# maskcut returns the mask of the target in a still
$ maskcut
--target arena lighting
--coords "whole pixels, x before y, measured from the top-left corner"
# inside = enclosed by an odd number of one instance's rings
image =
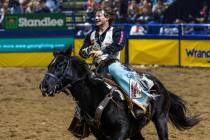
[[[19,18],[18,21],[18,26],[21,27],[44,27],[49,26],[54,27],[56,26],[61,27],[65,24],[64,23],[63,19],[51,19],[50,17],[46,17],[40,20],[41,19],[28,19],[24,17],[25,18]]]

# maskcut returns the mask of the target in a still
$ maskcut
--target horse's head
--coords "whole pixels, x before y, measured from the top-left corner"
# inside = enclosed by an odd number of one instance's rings
[[[50,64],[49,63],[47,71],[45,75],[45,76],[40,85],[40,89],[42,93],[43,96],[54,96],[55,94],[65,90],[68,87],[70,87],[75,83],[83,78],[85,74],[85,69],[81,68],[83,67],[85,68],[84,62],[83,62],[76,57],[71,57],[64,53],[54,53],[54,58]]]

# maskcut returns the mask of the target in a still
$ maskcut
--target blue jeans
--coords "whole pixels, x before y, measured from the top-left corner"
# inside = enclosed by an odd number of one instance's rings
[[[100,72],[109,73],[124,91],[132,100],[135,103],[140,106],[148,106],[149,96],[149,92],[146,85],[143,83],[139,75],[133,70],[126,67],[119,62],[117,61],[100,70]]]

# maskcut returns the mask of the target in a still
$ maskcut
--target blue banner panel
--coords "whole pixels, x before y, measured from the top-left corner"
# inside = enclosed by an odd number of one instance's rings
[[[57,49],[60,49],[68,47],[72,47],[74,42],[73,38],[67,38],[61,37],[63,38],[21,38],[23,39],[17,38],[12,38],[0,39],[0,51],[1,53],[10,52],[47,52],[51,52]]]

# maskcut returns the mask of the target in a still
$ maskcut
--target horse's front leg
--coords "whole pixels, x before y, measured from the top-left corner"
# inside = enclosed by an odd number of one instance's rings
[[[110,137],[112,137],[111,140],[126,140],[124,139],[128,138],[129,126],[128,128],[129,124],[118,124],[119,127],[117,132],[116,130],[115,133]]]
[[[100,130],[93,128],[95,127],[91,127],[91,131],[94,136],[95,136],[96,140],[107,140],[107,138],[103,135],[104,134],[100,132],[102,131],[98,131]]]
[[[130,140],[145,140],[141,133],[141,131],[138,131],[134,136],[130,137]]]

